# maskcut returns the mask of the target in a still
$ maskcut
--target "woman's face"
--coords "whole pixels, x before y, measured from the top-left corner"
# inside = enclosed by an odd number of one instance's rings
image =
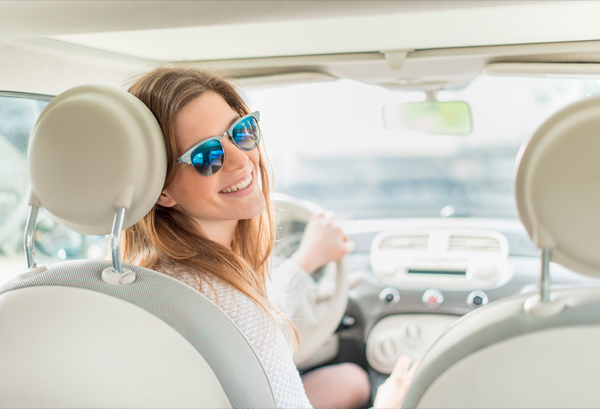
[[[265,200],[258,184],[259,164],[258,148],[248,151],[242,151],[228,138],[223,138],[222,143],[225,155],[223,167],[216,173],[207,177],[199,175],[190,164],[177,164],[173,181],[163,192],[157,203],[166,207],[179,206],[196,221],[206,235],[213,240],[223,242],[217,236],[222,235],[227,231],[232,235],[238,220],[249,219],[261,213],[265,206]],[[208,91],[196,98],[182,108],[175,118],[175,135],[178,158],[195,144],[210,137],[223,134],[239,116],[218,93]],[[252,181],[246,188],[232,192],[231,187],[246,180],[250,177]]]

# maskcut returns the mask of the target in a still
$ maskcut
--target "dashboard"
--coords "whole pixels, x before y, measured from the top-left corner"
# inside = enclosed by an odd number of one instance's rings
[[[348,342],[364,345],[366,360],[374,386],[378,386],[390,373],[397,358],[403,354],[409,355],[413,361],[419,360],[436,340],[461,317],[476,309],[503,298],[523,293],[536,291],[540,273],[539,255],[519,220],[441,218],[437,219],[396,219],[344,221],[344,230],[357,245],[356,250],[344,258],[346,271],[352,278],[346,315],[337,333],[341,344]],[[600,281],[579,275],[556,264],[551,264],[552,286],[598,286]]]

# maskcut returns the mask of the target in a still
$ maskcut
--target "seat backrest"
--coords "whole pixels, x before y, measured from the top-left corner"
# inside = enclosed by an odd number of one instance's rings
[[[597,344],[600,340],[600,288],[571,288],[550,290],[549,265],[551,260],[580,273],[596,277],[600,276],[600,254],[598,250],[600,225],[600,161],[596,158],[600,147],[600,98],[592,98],[572,105],[555,114],[540,127],[521,151],[516,179],[516,195],[519,214],[530,236],[542,253],[542,264],[539,293],[524,294],[492,303],[461,318],[431,348],[424,357],[402,407],[529,408],[600,407],[600,393],[595,383],[596,370],[600,364]]]
[[[120,229],[134,224],[150,210],[161,192],[166,172],[166,153],[159,125],[145,105],[127,92],[108,86],[90,85],[73,88],[58,96],[44,109],[33,130],[28,153],[28,167],[32,189],[30,217],[26,235],[29,269],[4,285],[0,294],[0,407],[220,407],[276,407],[271,386],[260,361],[247,340],[225,313],[196,290],[170,277],[148,269],[121,263],[119,249]],[[64,262],[46,266],[36,266],[33,242],[37,209],[44,207],[61,225],[83,234],[112,235],[113,260],[85,260]]]

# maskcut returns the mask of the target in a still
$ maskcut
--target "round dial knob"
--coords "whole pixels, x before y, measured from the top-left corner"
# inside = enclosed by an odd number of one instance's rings
[[[440,307],[444,300],[444,297],[441,291],[436,289],[428,289],[424,294],[422,300],[425,306],[431,309],[435,309]]]
[[[474,309],[488,304],[488,297],[485,292],[478,290],[477,290],[470,293],[467,299],[467,302],[470,307]]]
[[[400,299],[400,295],[397,289],[391,287],[387,287],[382,290],[379,295],[379,299],[381,303],[385,306],[390,308],[395,306],[399,303]]]

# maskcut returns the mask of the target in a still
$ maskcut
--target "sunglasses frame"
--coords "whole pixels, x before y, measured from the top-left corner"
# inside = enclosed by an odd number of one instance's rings
[[[207,138],[194,145],[183,154],[177,161],[179,163],[185,163],[192,166],[196,172],[202,176],[208,177],[213,175],[204,175],[194,167],[191,160],[191,156],[194,150],[200,146],[212,140],[218,140],[222,147],[222,142],[223,138],[228,137],[236,147],[243,151],[250,151],[256,148],[261,143],[262,133],[259,126],[258,140],[255,146],[250,149],[244,149],[237,144],[232,134],[233,130],[239,123],[248,118],[251,117],[255,119],[258,125],[260,119],[260,115],[259,111],[255,111],[241,117],[232,124],[223,134]],[[223,150],[223,162],[225,159],[225,153]]]

